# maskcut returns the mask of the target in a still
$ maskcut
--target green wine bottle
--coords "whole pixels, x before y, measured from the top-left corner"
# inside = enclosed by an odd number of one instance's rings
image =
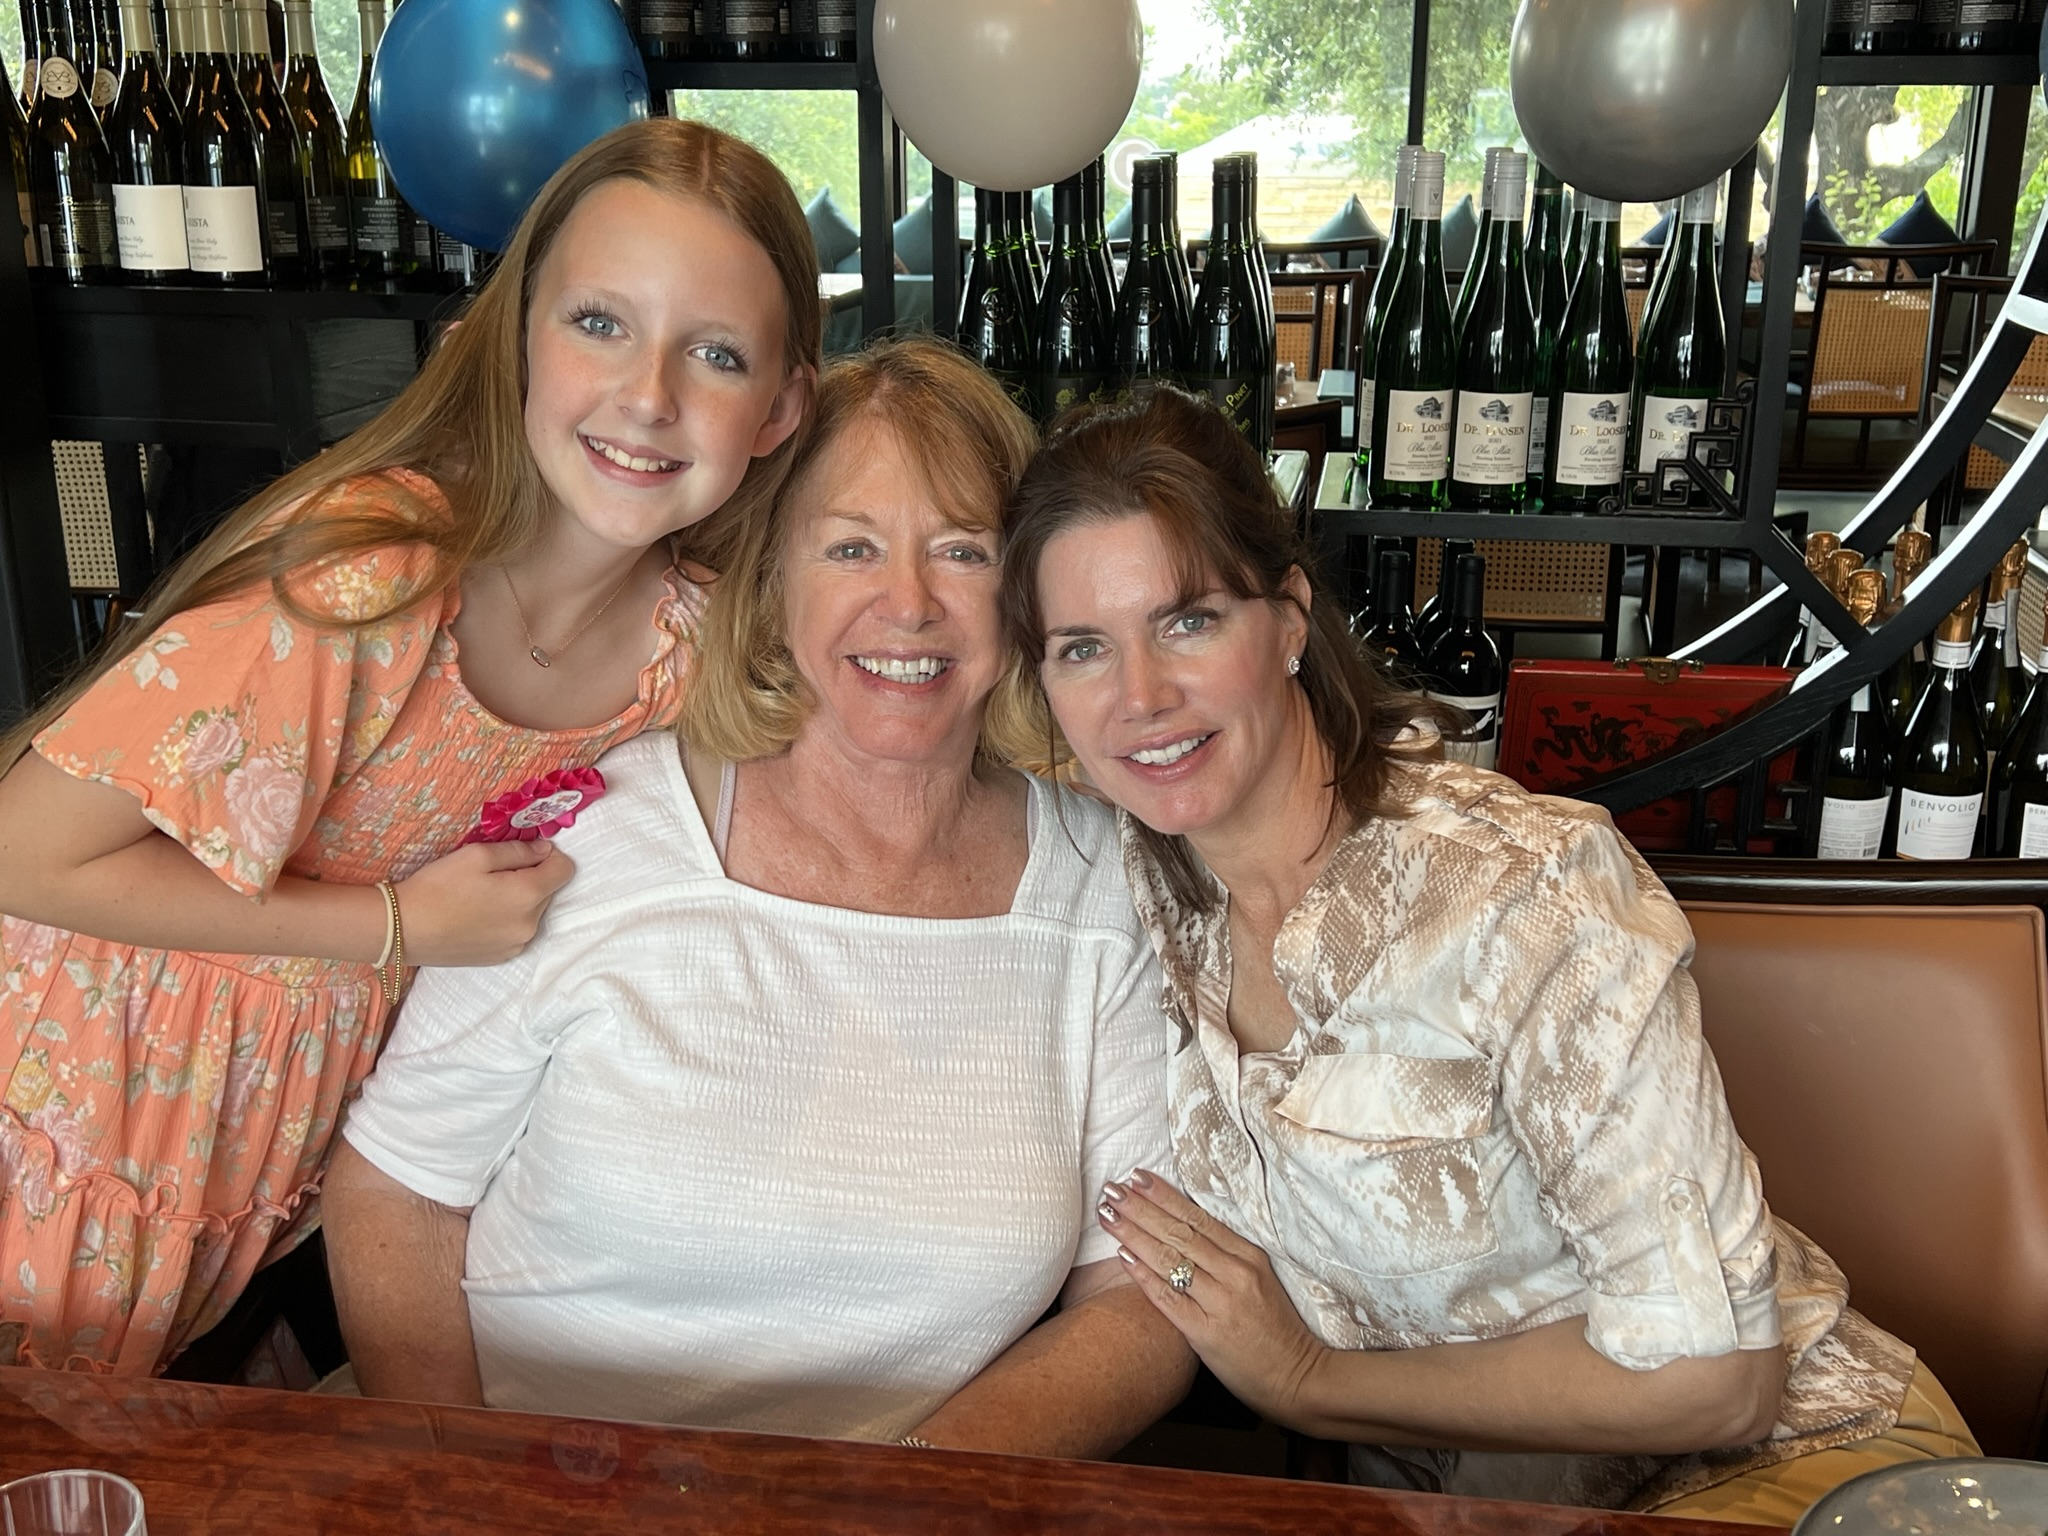
[[[1558,337],[1562,329],[1568,296],[1563,253],[1563,192],[1561,180],[1539,162],[1536,166],[1525,253],[1525,273],[1537,340],[1529,445],[1530,506],[1541,504],[1547,455],[1549,410],[1556,379]]]
[[[1195,310],[1189,382],[1195,392],[1207,395],[1262,454],[1270,453],[1275,415],[1274,335],[1264,326],[1256,287],[1270,280],[1255,264],[1245,206],[1248,166],[1240,156],[1221,156],[1213,169],[1211,241]]]
[[[372,285],[404,280],[414,273],[414,215],[400,194],[375,139],[370,112],[370,87],[375,53],[388,22],[386,0],[360,0],[357,7],[361,40],[361,63],[354,100],[347,120],[345,144],[349,174],[351,237],[357,276]]]
[[[1115,317],[1112,364],[1118,390],[1142,402],[1161,384],[1177,385],[1183,382],[1186,344],[1174,298],[1174,285],[1163,204],[1162,166],[1156,159],[1143,159],[1134,165],[1132,192],[1133,231],[1128,263]]]
[[[1832,725],[1833,749],[1818,773],[1822,786],[1817,856],[1826,859],[1875,859],[1881,850],[1892,790],[1888,734],[1874,706],[1871,686],[1866,683],[1836,708]],[[1854,619],[1867,628],[1874,620],[1883,596],[1883,576],[1875,570],[1857,570],[1848,579],[1847,607]],[[1832,648],[1833,637],[1830,633],[1820,651]]]
[[[1004,192],[976,189],[977,247],[969,272],[960,330],[963,347],[998,380],[1011,399],[1028,412],[1032,409],[1032,341],[1022,289],[1028,279],[1012,237]]]
[[[106,281],[117,263],[112,201],[113,165],[98,117],[92,109],[77,61],[81,47],[68,0],[42,0],[37,97],[26,127],[33,225],[40,266],[49,269],[62,281],[76,285]]]
[[[1117,288],[1106,228],[1105,209],[1106,181],[1106,163],[1103,156],[1082,169],[1082,214],[1084,222],[1084,238],[1095,287],[1095,306],[1107,327],[1113,324],[1117,300]]]
[[[189,270],[184,210],[182,137],[178,115],[158,64],[148,0],[124,0],[119,10],[124,42],[124,63],[119,91],[105,124],[114,166],[113,196],[118,258],[124,279],[135,284],[166,281]]]
[[[1970,688],[1969,671],[1977,598],[1973,591],[1938,626],[1929,681],[1916,704],[1896,770],[1897,796],[1893,813],[1893,851],[1903,859],[1963,859],[1973,852],[1989,770],[1979,711]]]
[[[306,216],[308,274],[330,281],[346,280],[353,266],[349,202],[349,169],[345,135],[317,56],[311,0],[285,0],[287,72],[282,95],[299,138],[299,173]]]
[[[1047,422],[1064,411],[1092,401],[1103,391],[1108,375],[1107,360],[1109,317],[1099,305],[1095,275],[1085,233],[1083,174],[1077,174],[1056,184],[1053,190],[1054,229],[1045,289],[1041,298],[1035,357],[1035,396],[1040,418]]]
[[[1528,503],[1527,471],[1537,342],[1523,266],[1523,210],[1528,158],[1509,149],[1495,152],[1491,197],[1492,221],[1485,246],[1473,263],[1480,273],[1458,338],[1456,424],[1449,495],[1454,508],[1519,513]]]
[[[1495,221],[1494,192],[1499,162],[1506,147],[1495,146],[1485,149],[1479,205],[1479,220],[1473,243],[1453,306],[1454,333],[1462,337],[1465,318],[1471,306],[1484,265],[1484,257]]]
[[[2026,699],[2001,745],[1993,775],[1994,849],[2001,857],[2048,858],[2048,634],[2035,653],[2036,667]]]
[[[1587,199],[1577,188],[1571,188],[1567,205],[1563,257],[1566,281],[1567,305],[1571,292],[1575,288],[1587,251]]]
[[[1568,305],[1549,420],[1550,438],[1545,476],[1546,512],[1592,512],[1604,497],[1619,495],[1626,464],[1630,400],[1635,376],[1631,329],[1623,291],[1619,235],[1620,204],[1606,199],[1581,198],[1587,217],[1586,256]]]
[[[1359,356],[1356,361],[1357,382],[1354,409],[1357,449],[1354,461],[1361,470],[1369,468],[1374,431],[1375,395],[1379,331],[1394,289],[1399,280],[1399,266],[1405,255],[1408,230],[1411,222],[1413,165],[1418,146],[1404,143],[1397,152],[1390,229],[1360,331]]]
[[[1652,474],[1660,460],[1687,456],[1689,434],[1704,429],[1707,404],[1722,392],[1726,357],[1726,335],[1714,257],[1716,182],[1688,194],[1682,202],[1681,221],[1662,262],[1663,275],[1642,327],[1631,416],[1635,434],[1634,468]]]
[[[1157,157],[1161,163],[1162,204],[1164,212],[1169,263],[1174,279],[1175,302],[1179,313],[1181,334],[1192,344],[1193,326],[1194,288],[1191,267],[1179,218],[1178,152],[1162,151]]]
[[[2020,659],[2017,613],[2021,584],[2025,573],[2028,545],[2024,540],[2011,547],[1989,578],[1983,611],[1982,634],[1971,668],[1972,690],[1981,710],[1984,740],[1994,751],[2003,741],[2018,710],[2024,680]]]
[[[1370,459],[1370,496],[1375,505],[1441,509],[1447,498],[1457,362],[1441,257],[1441,225],[1444,155],[1437,151],[1417,151],[1412,178],[1413,208],[1399,278],[1382,320],[1377,359]]]

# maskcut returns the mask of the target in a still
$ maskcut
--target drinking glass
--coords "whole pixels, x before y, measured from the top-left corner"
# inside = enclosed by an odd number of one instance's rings
[[[0,1536],[146,1536],[143,1499],[135,1485],[116,1475],[98,1470],[70,1469],[42,1473],[0,1485]]]

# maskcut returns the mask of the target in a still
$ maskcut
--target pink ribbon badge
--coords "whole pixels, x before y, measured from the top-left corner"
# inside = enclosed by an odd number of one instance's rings
[[[479,810],[478,823],[462,840],[462,845],[481,842],[525,841],[552,836],[575,823],[577,814],[603,795],[606,786],[602,774],[594,767],[563,768],[526,781],[515,790],[486,802]]]

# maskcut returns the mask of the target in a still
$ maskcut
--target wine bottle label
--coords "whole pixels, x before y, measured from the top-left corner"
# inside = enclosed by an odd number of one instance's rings
[[[1970,857],[1983,798],[1982,792],[1963,795],[1936,795],[1901,786],[1899,794],[1898,856],[1907,859],[1957,859]]]
[[[99,199],[59,198],[54,212],[56,217],[43,219],[38,226],[41,249],[41,264],[77,277],[89,268],[111,265],[116,260],[112,205]]]
[[[402,250],[398,199],[394,198],[359,196],[350,199],[350,210],[355,249],[360,252],[386,256],[397,256]]]
[[[2048,805],[2030,803],[2024,806],[2018,857],[2025,858],[2048,857]]]
[[[290,200],[268,200],[265,204],[266,226],[273,258],[296,258],[299,254],[298,224],[296,205]]]
[[[1875,799],[1849,799],[1829,796],[1823,799],[1817,856],[1826,859],[1873,859],[1878,856],[1889,805],[1888,797],[1881,796]]]
[[[1420,391],[1390,389],[1385,437],[1385,462],[1379,472],[1381,480],[1423,484],[1444,479],[1448,470],[1451,435],[1450,390]]]
[[[76,94],[80,87],[79,77],[73,66],[66,60],[60,57],[52,57],[42,61],[38,82],[38,89],[43,96],[64,99]]]
[[[1464,391],[1458,397],[1453,479],[1471,484],[1506,485],[1523,483],[1527,477],[1529,437],[1533,395],[1528,392],[1496,394],[1484,391]]]
[[[1948,641],[1937,638],[1935,642],[1933,664],[1937,667],[1956,669],[1966,668],[1970,665],[1972,645],[1969,641]]]
[[[822,38],[852,39],[856,33],[856,12],[853,0],[814,0],[815,20],[813,24],[816,35]]]
[[[1488,770],[1496,768],[1499,735],[1501,695],[1461,696],[1431,691],[1429,697],[1459,709],[1470,717],[1470,725],[1466,729],[1447,732],[1442,741],[1445,759],[1463,762]]]
[[[1355,407],[1355,440],[1363,453],[1369,454],[1375,420],[1376,400],[1376,382],[1369,377],[1360,380]]]
[[[1212,400],[1223,414],[1240,433],[1250,439],[1256,435],[1257,393],[1254,380],[1240,375],[1198,375],[1190,380],[1191,391]]]
[[[257,189],[249,186],[221,187],[187,186],[184,190],[186,234],[191,269],[198,272],[227,273],[260,272],[263,267],[263,250]]]
[[[640,7],[641,30],[645,36],[665,39],[690,35],[692,28],[692,8],[687,0],[642,0]]]
[[[349,200],[343,195],[308,195],[307,212],[313,250],[317,252],[347,251],[349,247]]]
[[[435,228],[424,219],[415,218],[411,224],[411,254],[422,263],[431,263],[434,256]]]
[[[1689,434],[1704,430],[1707,406],[1706,400],[1649,395],[1643,402],[1642,432],[1636,469],[1641,472],[1654,473],[1661,459],[1683,459],[1687,455]]]
[[[90,100],[96,111],[103,112],[112,104],[118,92],[118,76],[111,70],[104,68],[96,68],[93,75]]]
[[[175,271],[189,268],[183,190],[180,186],[116,185],[113,190],[116,234],[119,263],[124,270]]]
[[[1529,474],[1539,477],[1544,471],[1548,450],[1549,401],[1547,396],[1532,396],[1531,407],[1528,458]]]
[[[723,32],[727,37],[737,39],[769,39],[777,36],[779,29],[777,0],[726,0]]]
[[[1561,397],[1559,418],[1557,422],[1556,479],[1560,484],[1593,486],[1619,483],[1623,474],[1630,402],[1626,394],[1603,394],[1564,392]]]

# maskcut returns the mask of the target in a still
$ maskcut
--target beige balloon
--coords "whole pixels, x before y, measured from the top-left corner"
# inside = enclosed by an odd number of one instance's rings
[[[1103,152],[1129,113],[1140,78],[1144,34],[1137,0],[877,0],[874,24],[874,61],[882,89],[896,120],[913,144],[942,170],[977,187],[1015,191],[1044,186],[1074,174]]]

